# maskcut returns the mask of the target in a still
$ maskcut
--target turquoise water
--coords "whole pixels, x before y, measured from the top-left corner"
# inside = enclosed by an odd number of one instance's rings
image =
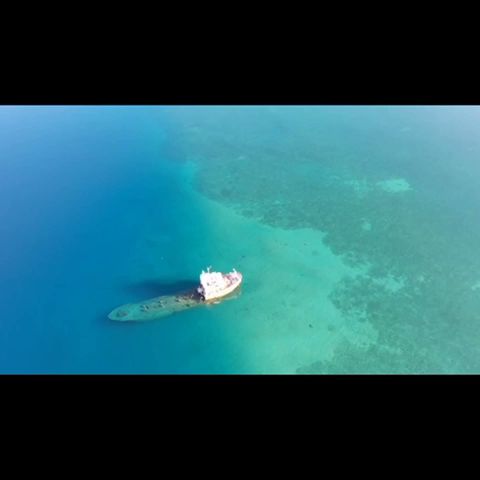
[[[480,108],[468,107],[51,107],[0,107],[0,300],[2,307],[0,338],[0,373],[480,373],[480,188]],[[239,269],[246,279],[239,299],[148,323],[119,323],[108,320],[107,314],[119,305],[174,292],[194,285],[202,268],[211,265],[220,270]]]

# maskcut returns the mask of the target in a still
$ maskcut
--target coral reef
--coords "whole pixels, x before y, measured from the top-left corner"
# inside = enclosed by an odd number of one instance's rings
[[[451,163],[450,156],[432,141],[423,138],[410,118],[408,145],[401,130],[406,121],[390,115],[391,131],[370,113],[370,127],[383,134],[382,142],[369,142],[368,125],[357,124],[340,113],[309,112],[304,109],[285,111],[281,109],[263,109],[259,107],[253,123],[251,111],[224,109],[217,115],[198,114],[197,120],[181,113],[171,114],[169,120],[175,133],[172,140],[185,149],[185,156],[195,154],[200,160],[195,186],[204,195],[229,206],[243,215],[281,229],[315,228],[325,233],[324,242],[350,266],[367,266],[366,273],[355,278],[344,278],[330,294],[331,300],[347,319],[370,322],[379,333],[378,342],[364,350],[346,341],[336,349],[332,359],[297,368],[299,373],[326,372],[480,372],[480,345],[477,341],[480,322],[480,295],[478,287],[480,227],[474,215],[480,201],[473,179]],[[191,121],[200,126],[194,132],[187,128]],[[439,184],[445,189],[438,195]]]

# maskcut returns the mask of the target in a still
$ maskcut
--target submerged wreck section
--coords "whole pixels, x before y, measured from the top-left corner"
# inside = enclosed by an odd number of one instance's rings
[[[206,306],[219,303],[224,300],[232,299],[238,297],[241,292],[237,291],[214,302],[205,301],[196,288],[191,290],[174,295],[166,295],[153,298],[142,302],[123,305],[113,310],[108,316],[109,319],[117,321],[147,321],[162,318],[189,309],[201,306]]]

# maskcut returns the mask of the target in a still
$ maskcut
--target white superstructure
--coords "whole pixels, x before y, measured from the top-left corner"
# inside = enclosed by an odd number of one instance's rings
[[[206,272],[202,270],[200,277],[200,286],[198,287],[198,291],[206,301],[222,297],[232,292],[241,284],[243,278],[242,274],[234,269],[231,273],[224,274],[220,272],[211,272],[209,266]]]

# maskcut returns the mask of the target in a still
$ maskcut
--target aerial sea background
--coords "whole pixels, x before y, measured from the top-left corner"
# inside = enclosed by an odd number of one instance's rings
[[[328,373],[480,373],[480,107],[429,106],[1,106],[0,115],[0,373],[272,373],[303,374]],[[106,317],[117,306],[175,292],[196,285],[200,271],[210,265],[221,271],[239,270],[245,275],[241,295],[233,300],[148,322],[115,322]]]

